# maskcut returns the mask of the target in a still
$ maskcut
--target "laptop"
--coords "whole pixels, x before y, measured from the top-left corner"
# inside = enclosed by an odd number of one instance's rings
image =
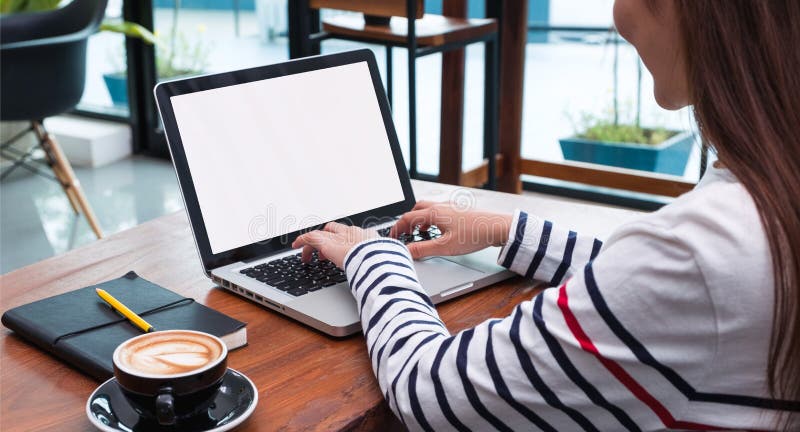
[[[295,60],[279,64],[159,83],[154,90],[188,217],[204,271],[218,286],[332,336],[345,336],[361,330],[357,307],[343,272],[328,261],[299,262],[299,250],[290,248],[293,240],[302,233],[323,227],[326,222],[337,221],[379,231],[384,236],[399,216],[413,208],[415,199],[374,55],[367,49]],[[414,262],[421,283],[436,304],[460,296],[510,277],[511,273],[496,263],[499,248],[491,248],[459,257],[432,257]],[[425,241],[441,234],[435,228],[402,236],[404,241]]]

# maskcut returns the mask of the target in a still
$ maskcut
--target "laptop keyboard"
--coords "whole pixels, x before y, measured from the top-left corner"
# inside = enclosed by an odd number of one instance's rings
[[[301,253],[296,254],[240,270],[242,274],[295,296],[299,296],[347,281],[344,271],[338,268],[331,262],[327,260],[320,260],[316,251],[312,255],[312,259],[307,263],[301,262]],[[436,226],[431,226],[427,231],[421,231],[417,228],[411,233],[403,233],[397,239],[406,244],[438,238],[442,234]],[[391,227],[377,230],[379,234],[384,237],[388,236]]]
[[[435,239],[441,236],[442,234],[438,227],[432,225],[426,230],[421,230],[417,227],[410,233],[403,233],[398,236],[398,240],[406,244]],[[388,236],[392,227],[388,227],[377,230],[380,235],[386,237]]]
[[[241,270],[240,273],[293,295],[300,296],[347,280],[343,271],[339,269],[330,261],[319,259],[317,252],[314,252],[309,263],[301,262],[300,253],[269,262],[261,264]]]

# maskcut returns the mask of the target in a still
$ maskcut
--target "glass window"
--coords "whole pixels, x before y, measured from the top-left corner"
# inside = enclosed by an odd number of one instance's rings
[[[531,0],[528,20],[531,27],[526,53],[523,124],[522,158],[558,163],[574,161],[597,163],[596,168],[613,170],[615,166],[637,169],[644,175],[652,172],[672,174],[692,182],[699,177],[699,146],[691,133],[694,123],[689,109],[672,112],[664,111],[654,103],[652,77],[641,67],[635,49],[611,33],[613,0]],[[156,51],[160,79],[258,66],[288,59],[287,22],[287,0],[154,0],[155,30],[163,45]],[[441,55],[432,55],[417,59],[417,105],[419,172],[434,175],[438,173],[439,155],[441,71]],[[464,119],[463,170],[474,168],[482,161],[483,101],[483,45],[475,44],[467,49]],[[407,55],[405,49],[393,49],[394,100],[393,113],[401,145],[408,158],[408,92]],[[583,135],[618,141],[629,141],[642,134],[647,138],[670,137],[667,163],[650,157],[658,145],[623,145],[618,148],[604,144],[593,145],[598,155],[567,139]],[[323,54],[368,46],[372,47],[385,78],[386,48],[338,40],[327,40],[322,45]],[[469,16],[479,17],[484,15],[484,0],[468,0]],[[425,12],[441,14],[442,0],[428,0]],[[615,117],[617,126],[640,124],[644,132],[613,127]],[[637,152],[649,154],[643,163]],[[323,17],[336,12],[323,10]]]
[[[695,138],[693,117],[689,108],[673,112],[662,110],[654,100],[652,77],[642,65],[634,48],[611,31],[613,0],[600,0],[589,2],[578,0],[551,0],[548,25],[554,27],[544,40],[529,43],[526,50],[522,158],[556,162],[567,161],[587,162],[679,176],[688,181],[695,181],[699,178],[700,147]],[[623,144],[605,144],[597,142],[606,140]],[[559,31],[557,27],[571,27],[570,31]],[[637,145],[644,140],[650,140],[649,145]],[[586,31],[576,31],[574,27],[585,27]]]
[[[125,117],[129,115],[128,107],[126,78],[127,72],[125,48],[125,37],[121,34],[101,31],[89,38],[87,49],[87,65],[85,91],[77,109]],[[106,19],[122,20],[122,0],[109,0],[106,11]]]
[[[154,0],[154,19],[156,34],[163,44],[157,50],[158,75],[160,79],[239,69],[273,63],[288,59],[288,43],[286,39],[286,22],[287,6],[286,0]]]

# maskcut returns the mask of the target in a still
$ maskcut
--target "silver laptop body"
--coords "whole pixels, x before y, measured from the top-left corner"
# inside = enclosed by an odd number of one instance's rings
[[[208,276],[223,288],[330,335],[343,337],[361,330],[356,304],[346,280],[297,295],[247,275],[248,269],[285,259],[300,253],[289,246],[295,237],[332,220],[378,229],[391,226],[396,218],[413,207],[415,201],[374,56],[368,49],[296,60],[269,66],[160,83],[155,92],[171,154],[201,261]],[[495,263],[500,248],[491,248],[459,257],[431,257],[414,262],[421,283],[435,304],[449,300],[511,277],[511,273]],[[321,181],[307,181],[306,176],[321,172]],[[255,222],[266,223],[273,223],[262,233]],[[301,166],[317,167],[305,172]],[[320,193],[317,188],[331,188]]]
[[[358,332],[361,328],[357,307],[347,282],[340,283],[298,297],[294,297],[278,289],[250,278],[239,273],[242,269],[297,253],[297,250],[289,250],[272,256],[251,262],[239,262],[211,271],[212,279],[221,286],[252,301],[259,303],[333,336],[344,336]],[[435,304],[446,301],[509,278],[511,273],[495,263],[500,248],[489,248],[482,251],[456,257],[432,257],[414,262],[420,282]]]

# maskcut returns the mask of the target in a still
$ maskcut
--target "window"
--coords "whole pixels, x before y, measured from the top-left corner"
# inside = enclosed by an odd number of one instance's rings
[[[690,110],[686,108],[675,112],[664,111],[654,102],[652,78],[641,63],[635,49],[611,31],[613,0],[584,1],[576,0],[552,0],[547,23],[535,26],[542,29],[542,37],[530,40],[526,50],[525,91],[522,150],[523,173],[557,178],[561,181],[622,188],[659,195],[675,195],[691,187],[700,177],[701,149]],[[646,138],[669,138],[664,144],[641,145],[594,143],[598,138],[624,142],[635,141],[624,137],[634,134],[632,129],[624,134],[612,125],[642,126]],[[594,136],[577,140],[569,138],[580,137],[594,126]],[[561,184],[548,179],[526,179],[553,185]]]
[[[94,113],[120,119],[127,119],[129,115],[126,78],[127,74],[127,66],[125,46],[125,37],[119,33],[105,32],[99,32],[89,38],[87,49],[87,58],[86,81],[84,93],[77,110],[89,113]],[[109,0],[106,11],[106,17],[110,19],[122,19],[122,0]]]

